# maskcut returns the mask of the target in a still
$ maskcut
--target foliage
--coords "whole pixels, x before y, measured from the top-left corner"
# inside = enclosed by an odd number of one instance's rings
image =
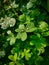
[[[0,58],[1,62],[0,60],[0,65],[45,65],[45,64],[41,62],[45,61],[46,62],[43,55],[41,54],[44,54],[46,52],[45,49],[45,47],[46,49],[48,45],[49,47],[49,39],[48,41],[49,37],[49,17],[48,13],[49,14],[47,10],[45,8],[46,3],[45,5],[46,0],[44,3],[45,4],[42,4],[42,0],[2,0],[4,1],[0,0]],[[49,60],[49,55],[48,58]],[[48,63],[47,65],[49,65]]]

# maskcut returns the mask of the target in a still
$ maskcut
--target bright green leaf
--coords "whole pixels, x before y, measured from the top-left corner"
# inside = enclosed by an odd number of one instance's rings
[[[26,17],[25,14],[23,14],[19,16],[19,21],[24,22],[26,21]]]
[[[14,61],[16,61],[18,59],[17,54],[16,52],[14,55]]]
[[[15,65],[15,63],[14,62],[10,62],[9,65]]]
[[[13,61],[14,57],[13,59],[13,55],[9,55],[8,58]]]

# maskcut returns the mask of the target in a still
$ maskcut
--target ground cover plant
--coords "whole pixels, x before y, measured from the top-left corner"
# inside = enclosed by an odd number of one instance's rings
[[[49,0],[0,0],[0,65],[49,65]]]

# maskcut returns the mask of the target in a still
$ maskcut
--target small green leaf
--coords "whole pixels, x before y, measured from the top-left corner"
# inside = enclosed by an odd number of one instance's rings
[[[33,3],[29,1],[27,4],[27,9],[30,9],[33,5]]]
[[[36,16],[39,16],[40,12],[38,9],[35,9],[31,11],[30,14],[31,19],[32,18],[36,18]]]
[[[47,32],[43,32],[42,35],[45,36],[49,36],[49,31],[45,31]]]
[[[24,52],[21,52],[21,58],[25,57],[24,56]]]
[[[0,58],[5,56],[5,51],[1,51],[0,49]]]
[[[22,24],[20,24],[19,27],[19,29],[23,30],[24,28],[25,30],[25,26]]]
[[[24,31],[25,30],[25,26],[22,24],[20,24],[18,29],[15,30],[15,32],[19,32],[19,33]]]
[[[26,21],[27,23],[31,21],[31,19],[29,15],[26,16]]]
[[[16,61],[18,59],[17,54],[16,52],[14,55],[14,61]]]
[[[34,24],[35,23],[31,22],[27,24],[26,27],[26,32],[32,32],[36,30],[37,29]]]
[[[27,59],[28,61],[31,56],[30,49],[26,49],[28,50],[24,49],[24,53],[26,61]]]
[[[8,29],[7,34],[11,34],[11,30],[9,30]]]
[[[24,41],[27,39],[27,34],[28,33],[24,32],[22,33],[21,34],[21,40]]]
[[[14,18],[10,18],[9,22],[9,26],[12,27],[15,25],[16,21],[16,19]]]
[[[16,1],[14,1],[10,4],[12,8],[17,8],[19,5],[14,2]]]
[[[15,32],[19,32],[19,33],[23,31],[24,30],[22,30],[18,28],[18,29],[15,30]]]
[[[30,56],[31,58],[31,53],[29,53],[25,55],[25,59],[28,60],[29,60]]]
[[[15,38],[20,39],[21,39],[21,33],[17,33],[17,37]]]
[[[33,46],[35,44],[31,42],[30,41],[30,45]]]
[[[39,51],[38,55],[40,55],[40,54],[45,52],[45,50],[46,49],[42,48],[37,50]]]
[[[27,33],[26,32],[22,32],[17,34],[17,39],[22,39],[20,40],[25,41],[27,38]]]
[[[30,42],[33,42],[29,45],[33,45],[31,44],[35,45],[35,46],[37,49],[38,50],[45,47],[46,45],[45,38],[34,35],[32,37],[32,41]]]
[[[10,62],[9,65],[15,65],[15,63],[14,62]]]
[[[19,16],[19,21],[24,22],[26,21],[26,17],[25,14],[23,14]]]
[[[13,55],[9,55],[8,58],[13,61],[14,57],[13,59]]]
[[[2,24],[0,24],[2,29],[7,29],[9,27],[13,27],[15,25],[16,21],[16,19],[14,18],[10,18],[12,17],[4,16],[6,17],[1,20],[4,21],[0,23]]]
[[[41,21],[40,23],[39,21],[39,28],[43,31],[48,30],[48,25],[45,21]]]
[[[16,39],[13,35],[10,40],[10,45],[13,45],[15,43]]]

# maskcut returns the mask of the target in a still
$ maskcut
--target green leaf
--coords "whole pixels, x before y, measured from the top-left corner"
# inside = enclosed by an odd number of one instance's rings
[[[20,40],[25,41],[27,38],[27,33],[26,32],[22,32],[17,34],[17,39],[22,39]]]
[[[16,39],[13,35],[10,39],[10,45],[11,45],[15,44],[16,40]]]
[[[33,3],[29,1],[27,4],[27,9],[30,9],[33,5]]]
[[[31,53],[27,54],[25,56],[26,61],[27,59],[28,61],[31,56]]]
[[[32,18],[36,18],[36,16],[39,16],[40,12],[38,9],[33,9],[30,13],[30,17]]]
[[[43,32],[42,35],[45,36],[49,36],[49,31],[45,31],[47,32]]]
[[[15,25],[16,21],[16,19],[14,18],[10,18],[12,17],[5,16],[5,18],[2,18],[2,20],[1,24],[0,24],[2,29],[7,29],[9,27],[13,27]]]
[[[16,1],[14,1],[10,4],[12,8],[17,8],[19,5],[14,2]]]
[[[17,54],[16,52],[14,55],[14,61],[16,61],[18,59]]]
[[[26,15],[26,21],[27,23],[31,21],[31,19],[29,15]]]
[[[26,21],[26,17],[25,14],[23,14],[19,16],[19,21],[24,22]]]
[[[43,31],[49,30],[48,29],[48,25],[45,21],[41,21],[40,23],[39,21],[39,28]]]
[[[20,24],[19,27],[19,29],[24,30],[25,28],[26,27],[22,24]]]
[[[31,56],[30,49],[24,49],[24,52],[19,53],[21,54],[21,58],[25,57],[26,61],[27,59],[28,61]]]
[[[24,41],[27,39],[27,34],[28,33],[24,32],[22,33],[21,34],[21,40]]]
[[[16,38],[19,39],[21,39],[21,33],[17,33],[17,34]]]
[[[8,58],[13,61],[14,57],[13,59],[13,55],[9,55]]]
[[[1,51],[0,49],[0,58],[5,56],[5,51]]]
[[[16,19],[14,18],[10,18],[9,21],[9,26],[12,27],[15,25],[16,21]]]
[[[21,52],[21,58],[25,57],[24,56],[24,52]]]
[[[15,55],[9,55],[8,58],[14,62],[16,62],[16,61],[18,58],[17,53],[13,54]]]
[[[32,42],[30,42],[30,45],[33,46],[35,44]]]
[[[20,24],[18,29],[15,30],[15,32],[23,32],[25,30],[25,26],[22,24]]]
[[[15,32],[20,32],[22,30],[18,29],[15,29]]]
[[[8,29],[7,34],[11,34],[12,33],[10,29],[9,31]]]
[[[28,50],[24,49],[25,59],[28,60],[29,60],[29,59],[31,56],[30,49],[26,49]]]
[[[27,24],[26,27],[26,32],[33,32],[37,29],[34,24],[35,23],[31,22]]]
[[[15,65],[15,63],[14,62],[10,62],[9,65]]]
[[[37,49],[38,50],[45,47],[46,45],[45,38],[41,37],[39,38],[38,36],[34,35],[33,34],[31,44],[29,45],[35,45],[35,46]]]
[[[46,49],[42,48],[40,49],[39,50],[38,56],[39,54],[40,56],[40,54],[45,52],[45,50]]]

